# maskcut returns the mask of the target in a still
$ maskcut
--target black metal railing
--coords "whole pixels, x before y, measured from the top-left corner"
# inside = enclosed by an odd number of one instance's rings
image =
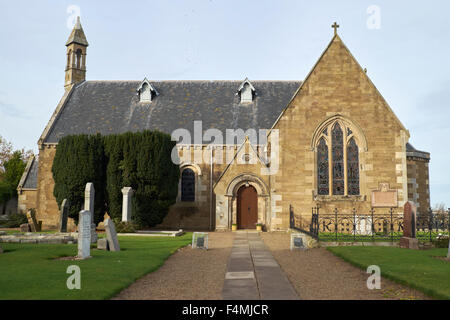
[[[292,206],[290,206],[290,226],[291,228],[308,234],[320,241],[347,241],[351,242],[358,241],[398,241],[403,235],[403,213],[395,212],[394,208],[387,209],[383,212],[379,209],[372,208],[368,213],[359,213],[355,208],[349,213],[340,213],[336,207],[332,213],[321,213],[319,207],[312,208],[311,214],[296,214]],[[433,212],[430,208],[428,211],[418,213],[417,217],[415,235],[420,241],[435,241],[439,235],[450,235],[450,210],[442,212]]]

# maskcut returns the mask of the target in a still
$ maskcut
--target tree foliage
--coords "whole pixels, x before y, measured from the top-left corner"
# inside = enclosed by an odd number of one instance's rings
[[[22,175],[25,169],[26,165],[22,158],[22,151],[15,151],[3,164],[4,171],[0,172],[0,203],[4,203],[16,195],[16,190]]]
[[[95,223],[102,221],[105,210],[105,173],[104,166],[105,162],[102,137],[99,135],[73,135],[62,138],[58,144],[52,168],[53,177],[55,182],[54,190],[53,192],[59,206],[64,199],[68,199],[71,205],[69,211],[69,216],[78,222],[79,211],[84,207],[84,193],[87,182],[93,182],[95,191],[94,211],[94,219]]]
[[[61,139],[58,145],[53,166],[53,173],[55,184],[54,194],[60,204],[65,197],[72,202],[71,217],[78,215],[79,207],[84,196],[84,185],[88,182],[94,182],[96,193],[96,219],[101,219],[105,209],[112,218],[120,219],[122,208],[122,195],[121,188],[126,187],[132,187],[135,192],[133,198],[133,221],[139,225],[151,227],[161,222],[167,213],[170,205],[174,204],[178,191],[179,167],[171,161],[171,152],[175,144],[168,135],[155,131],[144,131],[134,133],[130,132],[118,135],[111,135],[100,138],[96,136],[96,142],[89,143],[93,136],[71,136]],[[97,196],[100,192],[103,196],[103,206],[97,202]],[[100,167],[99,162],[103,162]]]
[[[14,151],[15,153],[12,143],[8,141],[1,136],[0,137],[0,173],[5,171],[4,164],[13,157]],[[31,150],[24,151],[26,150],[22,148],[21,150],[16,150],[20,152],[22,161],[26,161],[31,156],[33,156],[33,151]]]

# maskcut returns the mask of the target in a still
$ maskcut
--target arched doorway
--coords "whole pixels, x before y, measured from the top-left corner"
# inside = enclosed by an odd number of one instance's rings
[[[244,186],[240,187],[237,193],[237,227],[240,229],[255,229],[258,217],[258,208],[257,191],[253,186],[249,185],[248,186],[242,185]]]

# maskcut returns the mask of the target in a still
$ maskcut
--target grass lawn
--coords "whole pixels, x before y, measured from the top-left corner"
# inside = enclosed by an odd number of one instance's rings
[[[369,265],[377,265],[380,267],[382,276],[403,284],[407,285],[435,298],[442,299],[450,299],[450,262],[444,261],[433,257],[446,257],[448,249],[413,250],[391,247],[327,247],[328,250],[350,263],[366,270]]]
[[[77,245],[59,244],[23,244],[1,243],[4,253],[0,255],[0,299],[109,299],[118,293],[139,278],[158,269],[170,255],[178,249],[190,243],[192,234],[188,233],[179,237],[147,237],[119,236],[121,252],[111,252],[91,249],[92,258],[81,261],[55,260],[55,258],[67,256],[75,256],[77,252]],[[67,267],[71,265],[78,265],[81,270],[81,290],[69,290],[66,285],[66,281],[71,274],[66,273]]]

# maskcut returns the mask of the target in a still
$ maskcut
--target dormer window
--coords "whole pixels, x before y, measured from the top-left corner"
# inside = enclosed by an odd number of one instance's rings
[[[145,78],[140,85],[137,90],[139,97],[139,101],[143,103],[148,103],[152,101],[155,96],[159,95],[159,94],[149,81]]]
[[[247,77],[242,83],[238,89],[237,95],[238,94],[239,94],[241,103],[251,103],[256,95],[256,91],[255,89],[248,79]]]

